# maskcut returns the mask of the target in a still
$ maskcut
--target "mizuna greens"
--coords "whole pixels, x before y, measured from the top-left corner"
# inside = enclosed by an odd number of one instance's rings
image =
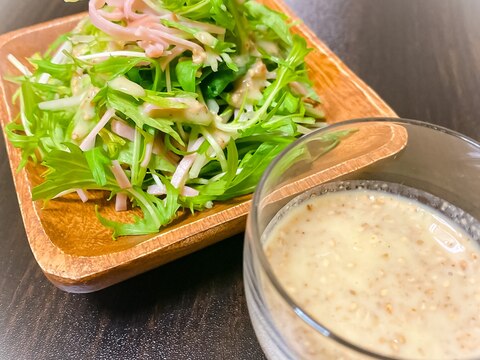
[[[98,221],[113,230],[114,236],[154,233],[174,219],[180,207],[196,211],[211,207],[214,201],[225,200],[252,192],[266,167],[284,148],[298,137],[321,125],[323,114],[317,97],[311,88],[303,61],[309,50],[304,39],[291,33],[285,17],[252,0],[90,0],[89,15],[70,33],[60,37],[44,55],[37,54],[30,58],[28,68],[11,55],[10,60],[23,75],[14,79],[21,85],[15,97],[21,109],[18,119],[7,126],[7,135],[12,144],[22,150],[22,168],[29,160],[46,166],[45,181],[33,189],[33,200],[48,200],[76,191],[83,201],[88,201],[88,190],[104,190],[110,193],[118,211],[126,210],[129,206],[141,208],[144,217],[135,217],[132,223],[120,223],[104,218],[97,209]]]

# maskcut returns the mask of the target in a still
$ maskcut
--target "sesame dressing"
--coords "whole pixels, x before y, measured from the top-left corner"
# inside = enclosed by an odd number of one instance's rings
[[[288,294],[302,309],[319,323],[351,343],[384,355],[403,358],[427,359],[466,358],[480,355],[480,254],[478,245],[468,233],[441,212],[414,199],[385,191],[354,188],[348,191],[331,191],[304,199],[281,211],[265,239],[265,251],[274,273]],[[303,353],[313,358],[326,354],[323,342],[313,340],[311,327],[297,327],[295,331],[295,341]],[[287,326],[290,322],[284,314],[277,318]]]

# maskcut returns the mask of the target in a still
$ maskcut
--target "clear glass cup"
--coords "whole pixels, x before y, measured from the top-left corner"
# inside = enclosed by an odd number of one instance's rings
[[[315,319],[297,304],[294,297],[290,296],[275,276],[264,252],[265,232],[275,215],[290,201],[301,194],[320,185],[342,182],[346,187],[365,180],[365,188],[371,182],[378,184],[382,182],[401,184],[433,195],[431,199],[420,194],[417,200],[440,210],[455,222],[463,221],[446,207],[444,200],[471,215],[472,227],[468,229],[474,238],[478,239],[480,230],[475,223],[480,217],[480,144],[472,139],[447,129],[419,121],[387,118],[353,120],[326,127],[301,138],[284,151],[268,168],[256,190],[246,228],[244,255],[244,278],[248,308],[255,331],[265,353],[269,359],[308,359],[312,358],[337,359],[390,359],[385,355],[359,344],[354,344],[340,334],[334,333],[322,324],[322,319]],[[338,136],[343,134],[347,136],[339,140]]]

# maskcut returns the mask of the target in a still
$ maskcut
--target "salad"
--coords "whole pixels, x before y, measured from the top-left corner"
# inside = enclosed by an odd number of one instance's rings
[[[33,200],[47,200],[76,192],[82,201],[89,201],[89,191],[107,191],[118,212],[137,207],[142,213],[127,224],[103,217],[101,209],[97,208],[97,219],[117,236],[155,233],[174,219],[180,209],[197,211],[212,207],[213,203],[252,193],[266,167],[281,151],[298,137],[324,125],[320,101],[310,85],[304,62],[309,50],[304,39],[291,33],[285,16],[251,0],[89,0],[89,15],[69,33],[59,37],[44,54],[35,54],[28,60],[30,67],[12,55],[8,57],[22,75],[11,79],[20,85],[14,99],[20,106],[19,117],[5,128],[9,141],[22,151],[21,168],[31,161],[45,166],[44,182],[32,189]]]

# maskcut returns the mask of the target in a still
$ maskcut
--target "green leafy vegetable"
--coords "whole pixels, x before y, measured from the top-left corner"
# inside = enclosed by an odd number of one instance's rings
[[[97,190],[106,192],[109,198],[115,198],[117,209],[137,209],[130,222],[124,223],[106,217],[102,207],[96,210],[98,220],[113,231],[113,237],[154,233],[171,222],[182,208],[193,212],[212,207],[213,203],[252,193],[265,169],[278,154],[301,135],[312,131],[323,118],[323,112],[317,96],[311,88],[304,61],[309,51],[305,39],[292,34],[286,17],[252,0],[147,0],[131,14],[129,5],[112,7],[102,2],[93,2],[91,10],[95,18],[82,20],[74,30],[60,37],[43,55],[37,54],[31,58],[29,71],[17,65],[22,76],[10,77],[21,86],[15,96],[20,111],[16,120],[5,128],[9,141],[22,151],[21,168],[31,161],[45,166],[44,182],[32,189],[33,199],[47,201],[67,193]],[[328,152],[347,134],[341,133],[320,143]]]
[[[176,69],[176,74],[178,81],[183,89],[185,91],[194,93],[196,90],[196,80],[197,76],[196,75],[202,64],[194,64],[192,60],[185,60],[187,61],[182,61],[177,64]]]

